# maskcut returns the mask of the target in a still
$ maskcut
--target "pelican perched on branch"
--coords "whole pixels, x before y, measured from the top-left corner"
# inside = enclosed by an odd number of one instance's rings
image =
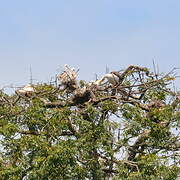
[[[16,93],[21,96],[27,97],[31,97],[35,91],[33,87],[31,86],[33,85],[28,84],[27,85],[22,88],[23,89],[16,90]]]
[[[116,72],[110,72],[112,73],[105,74],[101,79],[94,82],[94,84],[99,85],[100,85],[106,80],[111,84],[115,86],[116,85],[120,82],[120,75]]]
[[[78,86],[77,83],[77,74],[78,70],[77,72],[74,68],[70,68],[66,63],[64,66],[64,70],[59,76],[58,74],[58,79],[60,83],[60,87],[61,86],[64,88],[62,89],[66,89],[71,92],[72,91],[74,91],[77,87]]]
[[[71,81],[75,81],[77,77],[77,72],[74,68],[70,68],[66,63],[64,66],[64,70],[58,77],[58,79],[61,83],[66,84]]]

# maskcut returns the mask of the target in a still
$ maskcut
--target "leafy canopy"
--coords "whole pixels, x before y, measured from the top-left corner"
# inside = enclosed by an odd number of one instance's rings
[[[24,179],[36,180],[41,179],[61,179],[65,180],[72,179],[95,179],[134,180],[138,179],[157,180],[161,179],[166,180],[176,179],[179,173],[179,156],[180,144],[179,140],[180,114],[179,108],[180,94],[171,90],[170,84],[174,78],[172,72],[167,74],[156,74],[151,72],[146,68],[135,66],[130,66],[125,70],[114,72],[107,74],[100,80],[88,83],[84,81],[77,81],[77,72],[66,65],[64,70],[57,78],[58,82],[49,84],[45,83],[27,86],[17,91],[14,95],[9,95],[2,91],[0,93],[0,176],[2,180],[11,179],[13,180]]]

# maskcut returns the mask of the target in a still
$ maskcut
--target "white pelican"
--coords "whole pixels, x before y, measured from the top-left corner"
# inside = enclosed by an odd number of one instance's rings
[[[29,97],[31,97],[35,91],[33,87],[31,86],[33,85],[28,84],[27,85],[23,87],[23,88],[16,91],[16,93],[22,96]]]
[[[70,81],[75,81],[77,77],[77,73],[75,69],[76,68],[70,68],[66,63],[64,66],[64,70],[59,76],[58,74],[58,79],[62,84],[66,84]]]
[[[102,79],[95,81],[94,84],[99,85],[103,84],[101,83],[105,81],[105,79],[107,79],[109,83],[113,85],[117,85],[118,84],[120,79],[117,75],[112,72],[113,73],[105,74],[102,78]]]

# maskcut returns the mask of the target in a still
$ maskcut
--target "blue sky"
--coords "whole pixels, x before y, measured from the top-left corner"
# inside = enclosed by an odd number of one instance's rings
[[[30,75],[29,70],[31,65],[33,76],[37,81],[49,81],[60,69],[61,71],[64,64],[68,64],[72,66],[80,69],[80,79],[91,80],[95,78],[95,73],[100,76],[105,72],[106,66],[111,70],[119,70],[126,67],[130,64],[145,66],[152,68],[153,66],[152,59],[158,64],[160,71],[168,72],[174,67],[180,67],[180,0],[174,0],[100,0],[29,0],[31,1],[19,0],[14,1],[6,0],[7,1],[0,0],[0,76],[0,87],[12,84],[16,86],[28,83]]]

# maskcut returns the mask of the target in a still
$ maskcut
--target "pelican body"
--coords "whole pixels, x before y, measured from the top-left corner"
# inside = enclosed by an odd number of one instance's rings
[[[31,97],[35,91],[33,87],[31,86],[33,85],[28,84],[27,85],[23,87],[23,88],[16,91],[16,93],[22,96],[27,97]]]

